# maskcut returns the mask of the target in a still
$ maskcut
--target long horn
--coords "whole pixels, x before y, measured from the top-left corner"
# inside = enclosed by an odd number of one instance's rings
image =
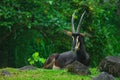
[[[72,32],[74,33],[75,32],[74,25],[74,19],[75,11],[72,15],[71,24],[72,22]]]
[[[80,28],[83,17],[86,12],[87,11],[84,11],[80,19],[77,29],[77,33],[79,33]]]

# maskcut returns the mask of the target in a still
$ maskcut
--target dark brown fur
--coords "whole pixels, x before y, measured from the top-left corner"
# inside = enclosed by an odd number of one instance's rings
[[[57,54],[53,54],[49,56],[44,64],[44,68],[47,69],[52,69],[54,61],[52,60],[58,58],[59,54],[55,53]]]

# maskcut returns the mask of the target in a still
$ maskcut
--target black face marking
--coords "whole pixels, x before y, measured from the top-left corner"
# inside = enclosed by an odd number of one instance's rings
[[[79,49],[80,43],[80,36],[81,38],[80,34],[76,33],[74,33],[72,34],[73,42],[72,49],[75,51]]]

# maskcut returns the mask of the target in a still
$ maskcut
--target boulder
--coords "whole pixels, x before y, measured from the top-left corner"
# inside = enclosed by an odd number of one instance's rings
[[[101,74],[100,74],[96,77],[91,80],[115,80],[115,78],[111,75],[105,72],[101,72]]]
[[[2,76],[10,76],[12,74],[10,72],[6,70],[2,70],[1,73]]]
[[[90,74],[89,68],[81,63],[77,61],[74,61],[74,62],[66,66],[68,67],[65,67],[69,70],[67,71],[73,73],[80,75],[86,75]]]
[[[98,67],[98,68],[100,71],[104,71],[108,73],[114,75],[112,76],[120,77],[120,57],[110,56],[107,57],[101,61]]]
[[[29,65],[19,68],[19,70],[36,70],[37,68],[32,65]]]

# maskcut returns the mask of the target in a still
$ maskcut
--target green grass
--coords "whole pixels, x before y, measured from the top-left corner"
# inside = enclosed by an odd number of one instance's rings
[[[10,72],[11,73],[13,73],[9,76],[4,76],[0,74],[0,78],[0,80],[92,80],[92,77],[94,77],[98,75],[99,73],[99,72],[96,68],[92,68],[90,69],[91,73],[91,75],[88,75],[84,76],[72,74],[68,72],[66,71],[68,70],[50,70],[46,69],[48,70],[44,69],[31,70],[27,70],[21,71],[20,70],[13,68],[2,68],[4,69],[0,69],[0,73],[1,73],[2,70],[6,70]],[[120,79],[116,78],[116,80],[120,80]]]

